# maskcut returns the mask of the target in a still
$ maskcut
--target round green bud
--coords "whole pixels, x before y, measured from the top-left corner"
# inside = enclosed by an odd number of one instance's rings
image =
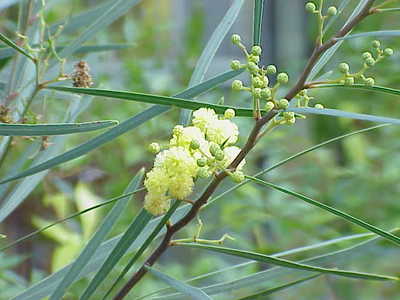
[[[378,40],[374,40],[372,43],[372,47],[378,49],[376,48],[380,48],[381,45],[379,41]]]
[[[262,48],[260,46],[254,45],[256,46],[253,46],[251,50],[251,54],[256,56],[260,56],[262,52]]]
[[[234,70],[239,70],[241,68],[241,64],[239,60],[232,60],[231,65],[230,63],[230,67]]]
[[[322,109],[325,107],[321,104],[316,104],[314,107],[317,109]]]
[[[221,151],[221,149],[219,145],[213,142],[211,142],[209,148],[209,150],[212,156],[215,156],[217,152]]]
[[[333,16],[337,14],[337,8],[334,6],[332,6],[328,8],[327,13],[329,16]]]
[[[231,172],[230,176],[233,181],[237,183],[239,183],[243,181],[244,181],[245,177],[243,173],[244,172],[238,171],[236,171],[232,173]]]
[[[366,59],[365,58],[365,63],[366,65],[371,67],[372,66],[375,64],[375,59],[371,57]]]
[[[211,172],[206,168],[203,167],[199,169],[197,175],[200,178],[208,178],[211,174]]]
[[[259,70],[259,67],[255,63],[250,61],[248,64],[248,71],[249,69],[250,73],[255,74],[257,74]]]
[[[200,144],[198,140],[193,139],[190,144],[190,148],[193,150],[196,150],[200,148]]]
[[[255,88],[253,94],[256,98],[261,98],[261,89],[259,88]]]
[[[265,110],[268,112],[270,112],[273,108],[274,110],[275,105],[272,101],[268,101],[265,106]]]
[[[249,55],[248,61],[251,62],[256,63],[254,64],[258,64],[260,60],[259,56],[255,55]]]
[[[266,73],[269,75],[271,75],[276,74],[277,70],[276,66],[274,65],[268,65],[266,69]]]
[[[269,83],[269,80],[267,76],[263,76],[262,80],[263,80],[265,88],[266,87],[267,87]]]
[[[364,52],[362,55],[362,58],[365,60],[369,58],[372,58],[372,54],[371,53],[367,51],[368,52]]]
[[[214,157],[216,157],[214,158],[218,161],[222,161],[224,159],[225,155],[223,151],[221,150],[220,150],[216,152]]]
[[[277,82],[281,84],[285,84],[288,83],[289,79],[288,74],[286,73],[279,73],[277,76]]]
[[[367,86],[373,86],[375,83],[374,79],[370,77],[368,78],[366,78],[365,81],[364,81]]]
[[[294,112],[283,112],[282,114],[284,119],[287,121],[295,117]]]
[[[239,44],[241,42],[241,38],[240,35],[236,34],[234,34],[231,36],[231,40],[233,44]]]
[[[148,146],[148,151],[154,154],[155,154],[159,153],[161,149],[159,144],[154,142],[152,143]]]
[[[230,109],[230,108],[226,110],[225,109],[224,116],[227,119],[233,119],[231,118],[235,117],[235,111],[234,109]]]
[[[266,99],[270,97],[271,95],[272,94],[270,89],[269,88],[265,88],[261,90],[261,98],[262,98]]]
[[[354,83],[354,78],[352,77],[347,77],[344,81],[344,85],[348,85],[347,86],[355,84]]]
[[[387,56],[392,56],[394,52],[393,49],[389,48],[385,48],[387,49],[384,49],[384,55]]]
[[[278,106],[280,107],[278,108],[284,109],[288,108],[289,104],[289,101],[287,99],[283,98],[284,99],[279,100]]]
[[[182,135],[184,131],[184,127],[181,125],[176,125],[173,130],[173,135],[178,136]]]
[[[207,165],[209,166],[213,166],[215,162],[215,158],[208,158],[207,161]]]
[[[258,88],[262,88],[264,86],[264,82],[261,78],[257,76],[258,77],[253,77],[253,83],[254,87]]]
[[[240,91],[243,87],[243,85],[242,81],[238,80],[234,80],[232,83],[232,89],[236,91]]]
[[[207,165],[207,159],[205,158],[198,158],[196,162],[199,167],[203,167]]]
[[[347,74],[349,71],[349,65],[346,63],[340,63],[339,66],[339,71],[344,74]]]
[[[306,11],[311,12],[309,13],[313,13],[316,9],[316,5],[313,2],[310,2],[306,3],[305,7]]]

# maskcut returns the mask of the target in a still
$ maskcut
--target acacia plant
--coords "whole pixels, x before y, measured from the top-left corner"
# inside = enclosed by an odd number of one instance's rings
[[[64,25],[50,27],[44,18],[45,1],[21,1],[18,33],[15,41],[1,34],[0,38],[7,46],[13,56],[0,113],[1,120],[0,131],[3,136],[0,154],[2,167],[10,156],[13,140],[20,136],[34,136],[32,142],[37,152],[28,149],[21,157],[20,165],[28,168],[5,172],[5,177],[0,181],[3,200],[0,210],[0,222],[21,204],[51,168],[80,157],[157,116],[174,108],[182,109],[180,123],[172,128],[169,141],[154,141],[147,149],[156,155],[152,169],[137,174],[123,194],[66,218],[72,218],[113,202],[113,207],[72,263],[28,288],[13,299],[62,299],[74,282],[83,277],[91,279],[79,295],[80,299],[90,299],[102,283],[125,254],[133,252],[133,256],[103,295],[103,299],[124,299],[149,273],[172,287],[177,293],[166,290],[155,291],[159,299],[211,299],[211,295],[229,291],[231,299],[255,299],[324,275],[332,275],[359,279],[396,282],[400,279],[394,274],[379,274],[319,266],[320,257],[299,262],[281,258],[279,253],[272,255],[221,246],[227,239],[232,239],[229,233],[210,241],[201,236],[202,222],[200,212],[234,190],[249,182],[283,192],[368,231],[362,236],[385,239],[399,246],[400,240],[395,230],[386,231],[352,215],[296,192],[262,179],[262,175],[302,155],[333,142],[390,124],[400,124],[400,120],[386,117],[349,112],[327,108],[313,100],[314,89],[323,88],[354,88],[399,95],[400,91],[377,85],[378,80],[374,78],[374,67],[383,60],[390,59],[396,51],[381,41],[374,39],[370,48],[359,54],[362,67],[358,71],[344,61],[336,66],[341,76],[335,77],[329,72],[315,79],[339,47],[348,39],[399,35],[399,30],[350,33],[362,22],[368,22],[369,16],[380,13],[395,12],[399,9],[385,7],[397,1],[360,0],[349,17],[337,32],[327,35],[327,28],[343,11],[349,1],[343,1],[339,8],[325,5],[323,0],[305,3],[305,8],[316,27],[317,34],[312,52],[298,78],[292,78],[272,64],[265,66],[261,64],[262,50],[261,46],[264,0],[254,0],[253,32],[252,45],[246,45],[238,34],[231,35],[231,43],[240,49],[244,56],[232,59],[229,71],[207,80],[203,79],[221,42],[246,1],[234,0],[200,56],[188,88],[172,97],[158,95],[94,88],[88,65],[83,61],[76,63],[74,73],[68,74],[63,70],[73,52],[82,51],[82,44],[94,34],[122,15],[124,11],[138,1],[110,1],[89,16],[82,15],[81,21],[88,26],[76,40],[66,46],[58,47],[57,40],[63,33]],[[251,287],[250,277],[260,286],[265,280],[263,270],[234,283],[228,282],[215,286],[197,286],[176,279],[153,267],[165,253],[178,247],[188,247],[220,253],[262,263],[303,271],[295,280],[273,286],[267,285],[237,297],[236,290],[247,284]],[[384,123],[334,138],[298,153],[253,175],[246,172],[246,160],[260,141],[285,126],[293,126],[306,121],[309,114],[323,115]],[[73,123],[79,113],[86,108],[89,98],[93,96],[156,104],[119,124],[114,121]],[[26,118],[31,103],[60,92],[78,97],[72,101],[63,123],[48,124],[34,123]],[[191,99],[227,81],[231,81],[232,90],[241,97],[252,98],[247,106],[225,105]],[[107,241],[107,236],[124,210],[131,196],[144,189],[146,194],[143,207],[123,234]],[[62,153],[63,136],[49,140],[49,136],[70,134],[110,127],[115,127],[72,149]],[[239,128],[235,121],[239,118],[252,118],[252,129],[247,133],[240,130],[247,139],[238,142]],[[176,234],[193,221],[198,223],[196,235],[178,239]],[[67,219],[62,219],[3,247],[3,251]],[[216,190],[227,179],[236,184],[215,197]],[[249,78],[245,82],[233,78],[243,73]],[[197,194],[192,191],[205,183],[204,189]],[[23,19],[35,15],[34,20],[29,24]],[[303,249],[292,249],[292,253],[301,253]],[[326,257],[337,254],[327,252]],[[277,268],[269,271],[276,272],[282,271]]]

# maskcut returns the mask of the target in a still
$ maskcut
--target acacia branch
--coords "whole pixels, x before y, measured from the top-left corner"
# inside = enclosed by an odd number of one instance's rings
[[[212,194],[227,175],[224,171],[216,175],[196,202],[192,206],[185,216],[181,218],[178,222],[171,226],[167,227],[167,231],[162,241],[142,266],[130,279],[113,299],[120,300],[124,298],[130,291],[142,278],[147,272],[146,266],[152,266],[169,247],[173,236],[177,232],[194,219],[203,205],[205,205]],[[375,0],[369,0],[358,14],[344,26],[330,39],[321,45],[316,45],[305,67],[297,82],[285,97],[289,101],[298,94],[301,90],[305,88],[305,82],[312,69],[322,54],[331,47],[337,43],[339,38],[343,37],[348,33],[360,22],[366,17],[373,13],[371,8]],[[279,113],[272,111],[261,118],[257,120],[244,146],[241,151],[233,161],[228,168],[234,170],[253,148],[256,144],[259,135],[263,126]]]

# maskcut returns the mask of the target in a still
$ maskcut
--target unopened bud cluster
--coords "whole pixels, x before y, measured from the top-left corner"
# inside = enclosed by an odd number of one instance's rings
[[[150,143],[149,150],[153,153],[157,154],[155,160],[153,168],[147,173],[144,184],[147,190],[144,206],[147,211],[154,215],[164,214],[170,207],[171,199],[185,200],[193,191],[194,183],[197,178],[206,178],[220,171],[227,171],[233,180],[237,181],[244,176],[241,170],[245,163],[244,159],[233,172],[226,170],[242,149],[233,145],[237,142],[239,131],[237,125],[229,120],[235,116],[235,112],[232,108],[226,110],[223,117],[219,117],[213,109],[201,108],[193,113],[192,125],[186,127],[179,125],[175,126],[168,147],[164,150],[156,143]]]
[[[389,56],[393,55],[393,49],[389,48],[382,49],[379,41],[376,40],[372,42],[371,51],[364,52],[361,56],[363,61],[363,65],[361,69],[357,72],[353,73],[350,72],[350,66],[344,62],[339,64],[338,68],[340,73],[344,74],[343,75],[339,82],[345,85],[353,85],[358,80],[368,86],[373,86],[375,83],[375,79],[372,77],[366,77],[365,72],[369,69],[374,66],[385,58]]]
[[[322,8],[317,8],[317,5],[313,2],[308,2],[305,4],[305,8],[307,12],[315,14],[322,14]],[[337,14],[337,12],[338,12],[336,7],[334,6],[330,6],[326,11],[326,15],[322,17],[333,16]]]

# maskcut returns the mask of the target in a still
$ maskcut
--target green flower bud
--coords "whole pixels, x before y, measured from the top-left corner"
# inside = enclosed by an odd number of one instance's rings
[[[309,13],[313,13],[316,9],[316,5],[313,2],[310,2],[306,3],[305,7],[306,11],[311,12]]]
[[[340,63],[339,66],[339,71],[344,74],[347,74],[349,71],[349,65],[346,63]]]
[[[283,98],[284,99],[279,100],[279,105],[278,103],[279,108],[284,109],[288,108],[289,104],[289,101],[287,99]]]
[[[235,91],[239,91],[243,88],[243,84],[242,81],[238,80],[234,80],[232,83],[232,89]]]
[[[254,45],[256,46],[253,46],[251,50],[251,54],[256,56],[260,56],[262,52],[262,48],[260,46]]]
[[[184,131],[184,127],[181,125],[176,125],[173,130],[173,135],[178,136],[182,135]]]
[[[261,98],[261,89],[259,88],[255,88],[253,94],[256,98]]]
[[[267,99],[268,98],[271,96],[271,90],[269,88],[265,88],[261,90],[261,98]]]
[[[212,156],[215,156],[217,152],[221,151],[221,149],[219,145],[213,142],[211,142],[209,148],[209,150]]]
[[[389,48],[385,48],[387,49],[384,49],[384,55],[387,56],[392,56],[394,52],[393,49]]]
[[[244,181],[245,177],[243,173],[244,172],[238,171],[236,171],[232,173],[231,172],[230,176],[233,181],[237,183],[239,183],[243,181]]]
[[[241,68],[241,64],[239,60],[232,60],[231,65],[230,63],[230,67],[234,70],[239,70]]]
[[[375,59],[371,57],[369,59],[368,57],[365,61],[365,63],[366,65],[371,67],[372,66],[375,64]]]
[[[270,112],[273,108],[274,110],[275,105],[272,101],[268,101],[265,106],[265,110],[268,112]]]
[[[259,70],[259,67],[253,62],[249,62],[248,65],[248,71],[249,69],[250,73],[255,74],[257,74]]]
[[[333,16],[337,14],[337,8],[334,6],[332,6],[328,8],[327,13],[329,16]]]
[[[198,140],[193,139],[190,144],[190,148],[193,150],[196,150],[200,148],[200,144]]]
[[[344,85],[348,85],[347,86],[355,84],[354,83],[354,78],[352,77],[347,77],[344,82]]]
[[[379,41],[378,40],[374,40],[372,43],[372,47],[378,49],[376,48],[380,48],[381,45]]]
[[[287,122],[290,126],[291,125],[295,124],[296,120],[296,118],[294,117],[289,119],[288,118]]]
[[[267,87],[269,83],[269,80],[267,76],[263,76],[262,80],[263,80],[265,88],[266,87]]]
[[[235,110],[233,109],[227,109],[226,111],[225,109],[224,116],[227,119],[233,119],[231,118],[235,117]]]
[[[369,52],[365,52],[362,54],[362,58],[365,60],[369,58],[372,58],[372,54]]]
[[[211,176],[211,172],[206,168],[202,167],[204,168],[200,168],[198,171],[197,176],[200,178],[207,178]]]
[[[224,160],[225,155],[223,151],[221,150],[220,150],[216,152],[214,156],[217,161],[221,161]]]
[[[274,65],[268,65],[266,71],[267,74],[270,75],[276,74],[277,70],[276,66]]]
[[[254,87],[259,88],[263,87],[264,86],[264,82],[261,78],[257,76],[258,77],[253,77],[253,81]]]
[[[322,109],[325,107],[321,104],[316,104],[314,107],[318,109]]]
[[[241,41],[241,37],[237,34],[233,34],[231,38],[232,43],[235,44],[239,44]]]
[[[207,165],[207,159],[205,158],[198,158],[196,162],[199,167],[203,167]]]
[[[283,118],[287,121],[295,117],[294,112],[283,112],[282,114]]]
[[[213,166],[215,162],[215,158],[208,158],[207,161],[207,165],[209,166]]]
[[[248,61],[250,62],[254,62],[252,63],[258,64],[260,60],[259,56],[253,55],[249,55]]]
[[[161,149],[159,144],[154,142],[152,143],[148,146],[148,151],[154,154],[155,154],[159,153]]]
[[[289,79],[288,74],[286,73],[280,73],[277,75],[277,79],[278,83],[283,84],[284,84],[288,83]]]
[[[367,86],[373,86],[375,83],[374,79],[370,77],[368,78],[366,78],[365,81],[364,81]]]

